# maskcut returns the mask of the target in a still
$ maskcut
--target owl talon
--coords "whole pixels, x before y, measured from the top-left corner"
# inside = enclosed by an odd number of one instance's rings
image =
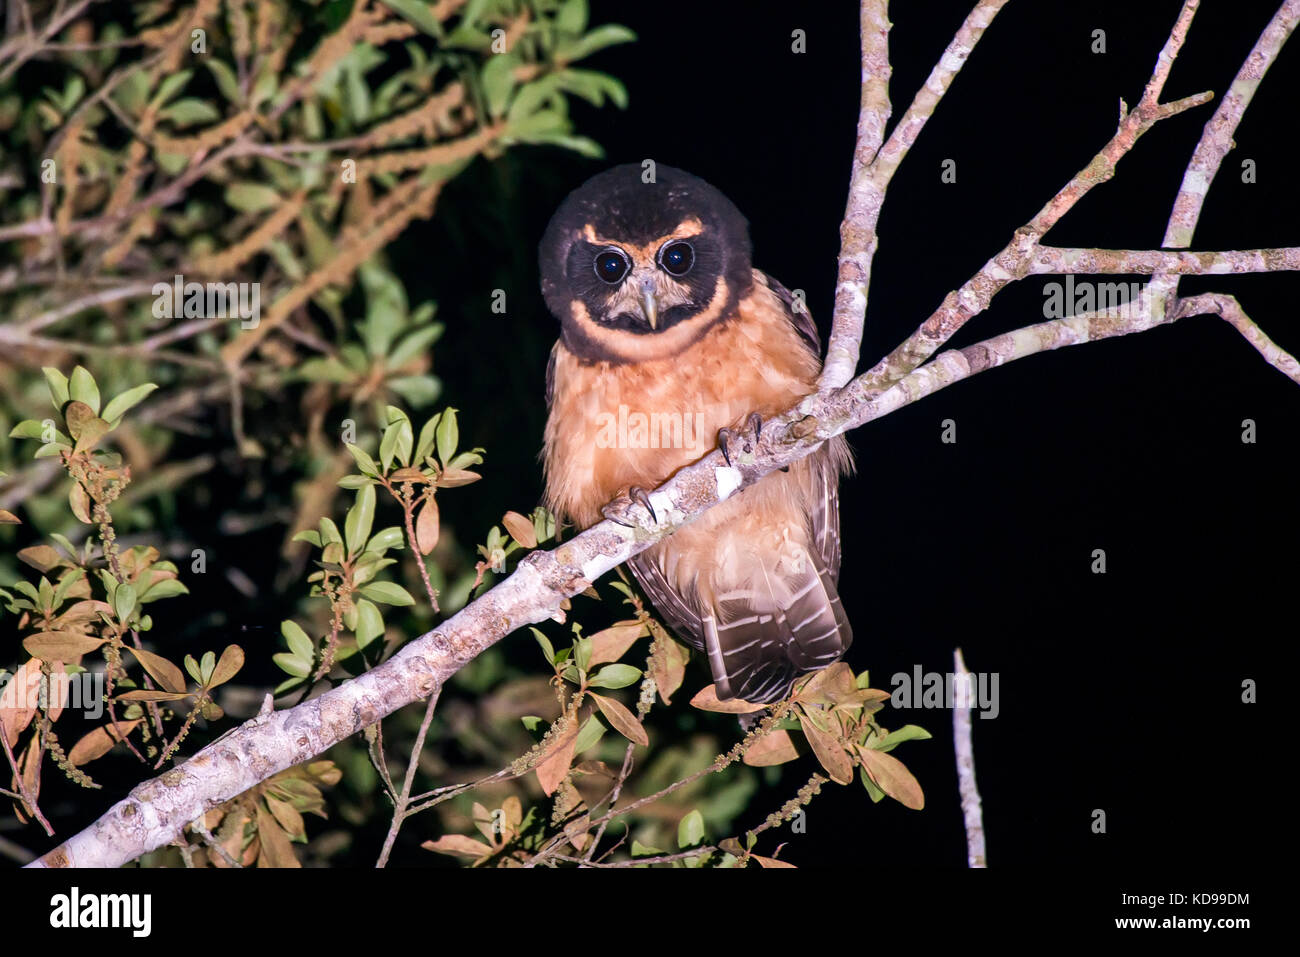
[[[631,509],[638,504],[648,512],[653,523],[658,524],[658,519],[647,491],[637,485],[628,489],[625,493],[621,493],[613,500],[602,507],[601,512],[604,518],[629,528],[639,527],[641,523],[631,515]]]
[[[720,428],[717,434],[717,443],[729,468],[733,466],[728,447],[730,440],[734,434],[730,429],[724,428]]]
[[[751,413],[746,420],[746,429],[742,432],[736,432],[726,428],[719,429],[717,435],[717,442],[728,466],[733,466],[729,445],[732,439],[738,436],[745,438],[744,447],[745,454],[752,454],[756,449],[761,437],[762,419],[758,413]]]
[[[630,489],[628,494],[630,499],[634,502],[641,505],[646,509],[654,523],[658,524],[658,519],[649,495],[645,489],[638,486],[635,486]]]

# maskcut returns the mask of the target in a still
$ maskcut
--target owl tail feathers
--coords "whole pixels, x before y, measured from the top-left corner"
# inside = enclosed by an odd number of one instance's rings
[[[703,637],[719,700],[736,698],[755,703],[773,703],[787,696],[792,682],[800,675],[827,667],[842,656],[852,642],[852,631],[830,572],[818,556],[802,549],[794,562],[784,561],[774,570],[762,562],[742,586],[717,596],[716,608],[701,617]]]

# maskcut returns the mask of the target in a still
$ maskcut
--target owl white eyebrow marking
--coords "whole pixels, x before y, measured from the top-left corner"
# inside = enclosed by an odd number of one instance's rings
[[[630,244],[624,241],[603,237],[596,233],[594,225],[590,223],[584,224],[581,236],[592,245],[607,245],[621,247],[635,258],[640,257],[653,262],[659,248],[666,243],[676,239],[686,239],[700,235],[704,230],[703,223],[696,217],[692,216],[682,220],[671,232],[658,237],[643,245]]]

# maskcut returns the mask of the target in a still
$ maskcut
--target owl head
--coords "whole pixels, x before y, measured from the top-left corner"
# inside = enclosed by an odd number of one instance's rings
[[[549,309],[561,322],[564,343],[577,357],[591,361],[638,362],[675,355],[732,313],[753,284],[748,224],[735,205],[713,186],[676,168],[658,165],[652,176],[639,164],[627,164],[608,169],[585,182],[563,201],[548,225],[539,247],[541,288]]]

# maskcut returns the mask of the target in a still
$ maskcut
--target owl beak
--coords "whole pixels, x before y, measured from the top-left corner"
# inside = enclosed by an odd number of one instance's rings
[[[643,313],[652,330],[657,329],[658,311],[658,304],[655,293],[654,281],[652,277],[644,277],[641,282],[641,301]]]

